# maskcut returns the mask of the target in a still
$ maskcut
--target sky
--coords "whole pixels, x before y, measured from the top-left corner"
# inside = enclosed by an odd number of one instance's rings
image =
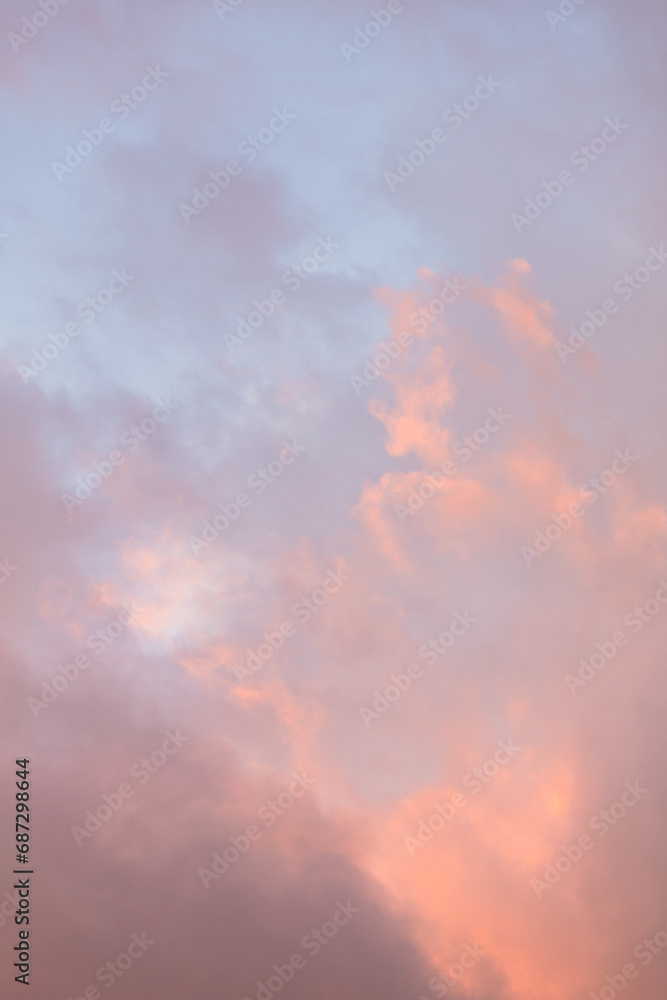
[[[0,453],[1,845],[0,974],[4,995],[49,1000],[313,1000],[614,1000],[663,1000],[667,964],[664,641],[667,622],[667,478],[664,461],[667,251],[664,4],[591,0],[387,0],[374,8],[358,0],[86,0],[5,0],[0,18],[3,147],[0,198]],[[11,813],[23,781],[29,782],[29,864],[21,862]]]

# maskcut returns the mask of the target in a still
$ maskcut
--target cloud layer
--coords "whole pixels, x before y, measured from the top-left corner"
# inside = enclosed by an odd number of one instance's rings
[[[662,310],[667,259],[662,191],[664,72],[658,40],[666,13],[652,0],[623,11],[588,2],[540,8],[522,1],[439,4],[418,0],[368,9],[356,3],[65,3],[11,3],[2,11],[5,173],[0,208],[2,283],[0,576],[4,801],[11,802],[15,758],[31,757],[33,994],[41,1000],[100,996],[264,1000],[274,997],[508,1000],[663,997],[665,932],[663,655],[667,594]],[[13,997],[16,896],[8,863],[0,910],[1,980]],[[14,830],[6,823],[0,835],[5,860],[15,857]]]

